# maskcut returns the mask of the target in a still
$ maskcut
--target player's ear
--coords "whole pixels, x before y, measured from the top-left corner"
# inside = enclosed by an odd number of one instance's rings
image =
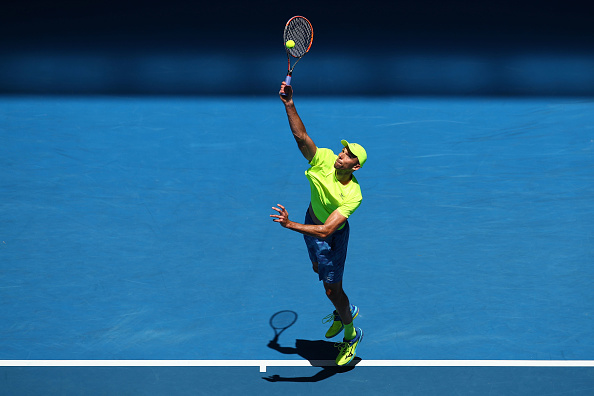
[[[355,164],[357,165],[354,165],[352,169],[354,170],[352,171],[355,171],[361,168],[361,165],[359,164]]]

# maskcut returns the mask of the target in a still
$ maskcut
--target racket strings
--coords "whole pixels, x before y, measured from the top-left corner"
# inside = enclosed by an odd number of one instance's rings
[[[287,25],[285,29],[284,41],[292,40],[296,43],[294,47],[286,50],[290,55],[297,58],[301,57],[309,51],[313,37],[313,31],[310,23],[304,18],[292,18]]]

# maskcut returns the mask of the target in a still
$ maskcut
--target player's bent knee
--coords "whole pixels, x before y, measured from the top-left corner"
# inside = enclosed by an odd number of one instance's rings
[[[331,300],[334,301],[340,299],[341,297],[344,293],[341,284],[327,284],[325,283],[324,285],[327,297]]]
[[[326,294],[329,299],[332,300],[338,296],[338,295],[337,291],[331,288],[326,288]]]

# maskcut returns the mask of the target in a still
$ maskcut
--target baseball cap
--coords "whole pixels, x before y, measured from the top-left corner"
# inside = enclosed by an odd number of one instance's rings
[[[341,140],[341,142],[343,146],[348,148],[358,159],[361,166],[362,167],[366,161],[367,159],[367,155],[365,150],[360,144],[354,143],[349,143],[349,142],[345,140]]]

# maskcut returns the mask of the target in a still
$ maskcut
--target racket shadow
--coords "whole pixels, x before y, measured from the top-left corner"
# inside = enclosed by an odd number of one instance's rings
[[[338,374],[350,371],[362,360],[357,356],[352,362],[345,366],[336,366],[335,359],[339,351],[335,346],[335,342],[320,340],[310,340],[296,339],[294,347],[280,345],[278,341],[281,333],[295,323],[298,314],[294,313],[296,319],[287,327],[279,329],[272,323],[278,324],[279,313],[284,312],[285,323],[290,323],[288,313],[293,311],[280,311],[273,315],[270,322],[275,334],[274,338],[268,343],[268,347],[281,353],[287,355],[297,355],[309,361],[312,367],[319,367],[323,369],[311,377],[282,377],[278,375],[274,375],[269,377],[263,377],[264,380],[271,382],[316,382],[324,380]]]

